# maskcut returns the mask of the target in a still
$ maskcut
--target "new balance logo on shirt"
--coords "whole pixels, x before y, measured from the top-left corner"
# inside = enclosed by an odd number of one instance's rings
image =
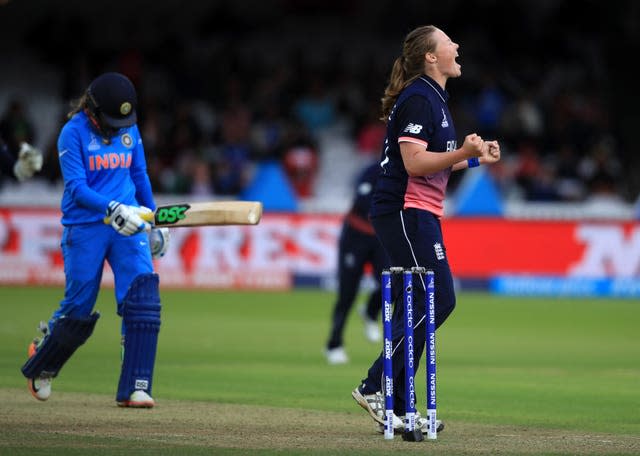
[[[406,127],[403,132],[408,133],[415,134],[419,134],[421,131],[423,127],[422,125],[411,123],[409,123]]]

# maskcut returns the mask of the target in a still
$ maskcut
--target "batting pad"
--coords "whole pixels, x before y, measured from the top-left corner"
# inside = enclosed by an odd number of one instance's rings
[[[21,369],[23,375],[27,378],[37,378],[43,373],[48,376],[56,377],[63,366],[73,354],[79,346],[85,343],[92,333],[100,315],[97,311],[85,318],[62,317],[55,322],[50,334],[46,336],[34,355],[25,363]]]
[[[159,279],[157,274],[153,273],[139,275],[133,281],[122,303],[123,313],[123,322],[125,330],[124,349],[124,354],[116,401],[127,401],[135,390],[144,390],[151,396],[153,372],[155,361],[158,334],[161,322],[160,317]]]

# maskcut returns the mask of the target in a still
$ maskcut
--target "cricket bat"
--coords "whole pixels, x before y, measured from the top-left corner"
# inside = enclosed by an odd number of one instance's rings
[[[261,219],[263,206],[260,201],[215,201],[211,202],[201,202],[170,204],[158,206],[154,212],[141,215],[144,220],[153,223],[158,227],[182,227],[205,226],[234,225],[257,225]],[[110,223],[109,219],[105,217],[105,223]]]

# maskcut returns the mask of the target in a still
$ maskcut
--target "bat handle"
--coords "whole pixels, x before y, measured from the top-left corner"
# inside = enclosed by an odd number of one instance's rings
[[[155,220],[155,213],[153,212],[145,212],[138,215],[140,215],[140,216],[143,220],[152,224],[154,224]]]
[[[146,212],[139,214],[141,218],[141,219],[152,224],[154,224],[155,218],[154,212]],[[103,223],[109,225],[111,222],[111,217],[107,216],[106,215],[103,219]]]

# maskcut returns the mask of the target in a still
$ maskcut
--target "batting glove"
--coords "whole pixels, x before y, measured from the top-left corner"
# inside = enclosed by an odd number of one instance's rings
[[[153,227],[149,233],[149,242],[151,254],[154,259],[163,257],[167,251],[170,239],[170,232],[168,228],[164,227],[157,228]]]
[[[127,236],[150,230],[152,226],[142,218],[148,218],[152,211],[145,207],[138,207],[126,205],[115,201],[111,201],[108,206],[107,211],[107,220],[116,231],[121,234]]]
[[[43,156],[39,149],[36,148],[25,142],[22,142],[18,157],[13,170],[17,179],[21,182],[33,176],[34,173],[41,170],[43,163]]]

